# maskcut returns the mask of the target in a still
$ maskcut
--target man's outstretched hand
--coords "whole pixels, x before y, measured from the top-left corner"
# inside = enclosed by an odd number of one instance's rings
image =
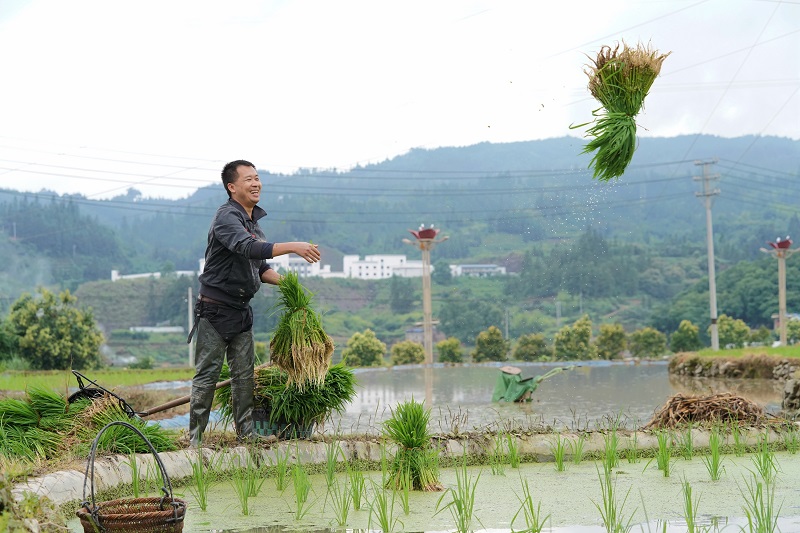
[[[310,263],[314,263],[318,262],[321,258],[321,254],[318,248],[318,245],[310,243],[304,242],[297,242],[294,250],[295,254],[301,257]]]

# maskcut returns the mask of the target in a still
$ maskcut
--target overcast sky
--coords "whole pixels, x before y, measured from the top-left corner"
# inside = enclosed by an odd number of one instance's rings
[[[638,119],[641,136],[710,134],[728,137],[754,134],[800,138],[800,0],[628,0],[580,1],[486,0],[320,1],[78,0],[0,0],[0,188],[38,191],[43,188],[104,199],[134,186],[150,197],[184,197],[198,187],[217,182],[222,163],[242,157],[272,171],[290,172],[299,167],[347,168],[394,157],[416,147],[463,146],[486,141],[498,143],[583,134],[569,125],[588,121],[597,104],[587,92],[584,67],[603,44],[644,42],[670,53]]]

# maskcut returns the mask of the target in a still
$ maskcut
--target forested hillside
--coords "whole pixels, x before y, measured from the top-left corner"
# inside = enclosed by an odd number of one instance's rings
[[[620,180],[606,184],[591,180],[587,157],[579,155],[585,141],[575,138],[417,150],[381,163],[348,170],[306,169],[287,176],[260,172],[264,185],[261,204],[269,214],[262,225],[271,241],[312,240],[323,248],[323,261],[339,271],[343,254],[401,253],[418,259],[418,251],[401,243],[409,228],[434,224],[451,238],[433,252],[434,263],[490,262],[505,265],[512,276],[484,282],[435,282],[435,310],[445,326],[465,336],[489,320],[505,322],[510,335],[555,329],[555,302],[559,300],[564,320],[590,311],[595,321],[619,321],[630,328],[651,323],[670,333],[682,317],[692,319],[704,330],[707,317],[705,210],[695,195],[703,169],[697,161],[717,161],[707,169],[719,175],[713,213],[720,311],[744,320],[753,327],[767,323],[777,306],[775,263],[758,252],[765,242],[787,234],[799,236],[800,142],[779,138],[744,137],[729,139],[703,135],[668,138],[642,138],[632,164]],[[76,291],[95,303],[108,300],[110,270],[125,272],[195,270],[204,251],[208,225],[216,207],[227,199],[221,184],[201,189],[181,200],[143,198],[135,189],[110,200],[0,190],[0,227],[3,233],[0,296],[4,305],[39,284]],[[403,309],[387,283],[370,285],[340,281],[312,281],[338,334],[370,327],[393,338],[401,337],[405,326],[421,318],[415,284],[406,291],[417,299]],[[128,315],[120,309],[98,313],[116,328],[149,323],[186,321],[183,296],[187,286],[152,288],[122,302],[143,301]],[[800,309],[797,271],[790,258],[790,311]],[[354,303],[347,297],[364,304],[338,319],[336,314]]]

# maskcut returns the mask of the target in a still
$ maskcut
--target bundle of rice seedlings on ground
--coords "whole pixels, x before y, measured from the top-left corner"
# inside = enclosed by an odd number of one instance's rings
[[[647,46],[640,44],[632,48],[623,43],[623,50],[619,52],[619,47],[603,46],[586,72],[589,78],[588,89],[603,106],[593,111],[594,120],[576,127],[594,124],[587,130],[587,136],[594,137],[585,147],[582,153],[596,152],[589,166],[594,168],[594,178],[605,181],[621,176],[632,159],[636,146],[636,126],[635,117],[643,107],[645,98],[659,73],[663,62],[669,54],[661,54]]]
[[[61,432],[66,430],[72,425],[72,421],[75,413],[80,407],[76,405],[76,409],[70,410],[70,406],[65,397],[54,391],[37,387],[30,387],[27,391],[28,400],[33,408],[40,417],[38,427],[42,429],[57,432]]]
[[[74,425],[74,418],[89,402],[69,405],[63,396],[53,391],[32,387],[27,390],[26,400],[8,399],[0,401],[0,454],[10,457],[22,457],[30,459],[57,457],[65,433]]]
[[[331,362],[334,346],[332,341],[322,328],[320,316],[311,308],[312,294],[306,291],[299,282],[297,273],[291,272],[282,277],[278,284],[280,295],[277,307],[283,312],[270,343],[271,362],[287,373],[289,383],[296,384],[301,390],[309,383],[318,386],[322,384]]]
[[[401,403],[392,412],[392,416],[384,424],[384,435],[397,444],[398,448],[391,465],[390,477],[388,481],[389,488],[401,490],[410,482],[409,490],[436,491],[444,490],[438,479],[438,454],[436,449],[431,446],[432,440],[428,427],[430,416],[430,410],[424,409],[423,403],[418,403],[413,400]]]
[[[265,409],[271,423],[308,425],[314,423],[320,424],[334,412],[342,413],[347,405],[355,396],[355,376],[351,369],[340,363],[329,368],[321,385],[313,387],[301,387],[296,383],[289,383],[289,374],[275,366],[260,367],[255,370],[255,386],[254,393],[256,406]],[[232,416],[231,393],[230,384],[216,390],[216,400],[220,407],[220,414],[227,420]],[[228,370],[224,366],[221,378],[225,377]]]
[[[130,418],[120,406],[118,399],[106,394],[103,397],[93,400],[90,406],[83,411],[76,419],[76,423],[73,433],[73,438],[78,440],[80,447],[88,448],[97,436],[98,431],[113,421],[123,421],[132,425],[144,434],[158,452],[177,450],[177,433],[163,429],[159,424],[149,424],[138,418]],[[123,426],[117,425],[109,428],[103,433],[98,444],[98,449],[112,453],[126,454],[135,453],[150,453],[150,449],[144,441],[134,432]]]
[[[0,420],[3,424],[20,427],[29,426],[34,426],[38,424],[39,416],[31,404],[27,401],[11,398],[0,401]]]

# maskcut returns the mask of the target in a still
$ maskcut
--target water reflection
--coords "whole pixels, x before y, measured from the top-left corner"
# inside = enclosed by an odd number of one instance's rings
[[[540,427],[544,425],[559,429],[592,429],[611,418],[618,418],[629,428],[647,423],[658,409],[674,394],[706,394],[730,392],[743,396],[774,412],[779,410],[782,397],[782,385],[773,380],[690,378],[668,374],[667,362],[644,362],[640,364],[595,361],[581,363],[581,367],[558,374],[542,382],[527,403],[492,403],[491,398],[501,364],[491,364],[448,366],[409,366],[374,369],[355,369],[357,381],[357,396],[342,415],[335,414],[324,426],[324,432],[377,434],[397,403],[413,398],[432,407],[432,431],[445,433],[473,431],[493,427]],[[545,363],[512,363],[522,369],[522,377],[541,375],[558,365]],[[159,421],[166,426],[179,428],[188,426],[188,416]]]
[[[442,432],[469,431],[499,424],[506,428],[510,423],[519,426],[549,425],[556,428],[591,429],[612,417],[619,418],[629,427],[645,423],[674,394],[707,394],[713,392],[732,392],[746,397],[773,411],[780,408],[781,388],[771,380],[699,380],[669,375],[666,362],[653,362],[637,364],[601,362],[588,362],[578,368],[558,374],[542,382],[528,403],[492,403],[491,398],[500,365],[473,365],[425,367],[395,367],[388,369],[357,369],[358,395],[342,416],[336,415],[326,429],[336,428],[345,433],[371,433],[380,431],[380,423],[391,415],[391,409],[400,402],[413,398],[432,406],[432,422],[434,429]],[[552,364],[514,363],[521,368],[523,377],[541,375],[553,368]]]
[[[784,385],[781,381],[769,379],[755,379],[751,378],[745,379],[721,378],[697,378],[670,374],[669,379],[672,387],[688,394],[707,395],[728,392],[739,395],[759,404],[770,411],[776,411],[780,409]]]

